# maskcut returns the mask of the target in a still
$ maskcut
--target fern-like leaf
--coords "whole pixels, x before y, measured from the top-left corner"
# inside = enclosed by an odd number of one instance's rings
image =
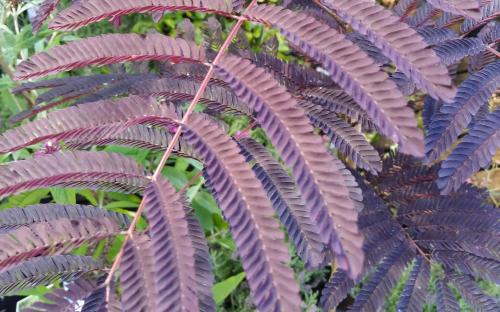
[[[56,141],[83,138],[87,140],[99,140],[118,135],[129,127],[141,123],[153,123],[154,119],[161,120],[165,123],[174,123],[176,116],[170,107],[157,103],[154,98],[147,98],[136,96],[132,96],[114,101],[108,100],[70,107],[50,113],[46,117],[7,131],[0,138],[0,151],[4,153],[14,151],[45,140],[52,140]],[[91,115],[95,118],[87,118]]]
[[[487,66],[483,70],[472,75],[460,85],[459,90],[455,99],[452,104],[444,104],[440,109],[440,113],[436,114],[431,123],[426,139],[426,154],[428,161],[433,161],[438,159],[440,155],[450,148],[458,136],[462,131],[470,122],[475,114],[489,99],[497,87],[500,86],[500,62],[496,62]]]
[[[139,82],[131,86],[130,90],[132,94],[147,96],[164,96],[167,100],[176,101],[191,101],[199,88],[200,83],[188,79],[162,78],[163,79],[153,80],[147,83]],[[199,103],[206,105],[209,112],[220,112],[229,111],[242,113],[248,115],[252,115],[246,104],[241,102],[231,91],[224,87],[212,84],[207,87]]]
[[[379,128],[377,126],[368,115],[356,102],[353,98],[340,89],[318,87],[316,88],[306,88],[301,90],[299,94],[301,98],[314,103],[322,107],[327,110],[334,112],[339,115],[343,115],[361,124],[363,129],[369,131],[375,131]]]
[[[330,138],[333,145],[344,155],[348,157],[358,166],[375,174],[382,170],[382,163],[378,153],[364,137],[362,134],[357,131],[349,124],[331,112],[311,103],[305,102],[300,102],[300,106],[304,109],[312,124],[319,128]]]
[[[127,227],[129,223],[128,217],[122,214],[109,211],[91,206],[79,205],[42,204],[33,205],[22,208],[12,208],[0,212],[0,233],[7,232],[18,227],[35,223],[46,222],[62,219],[72,220],[89,219],[114,219],[117,224],[123,228]]]
[[[134,160],[118,154],[99,152],[80,152],[59,152],[35,158],[6,164],[1,167],[0,176],[0,199],[13,194],[42,187],[68,187],[98,189],[107,191],[136,192],[142,190],[148,181],[144,176],[144,171]]]
[[[359,311],[363,310],[370,311],[376,311],[381,308],[385,298],[396,284],[399,278],[412,258],[412,253],[405,244],[402,244],[391,251],[382,261],[373,273],[367,283],[365,283],[356,297],[354,302],[350,309],[353,311]]]
[[[482,279],[494,281],[496,283],[500,283],[500,261],[485,258],[474,255],[467,252],[448,250],[437,250],[433,252],[432,257],[437,260],[449,270],[453,270]]]
[[[119,234],[121,230],[114,220],[109,218],[102,218],[100,219],[84,219],[74,220],[62,219],[22,226],[14,230],[9,231],[0,235],[0,242],[4,247],[0,253],[0,268],[4,268],[34,257],[51,254],[60,254],[69,251],[85,243],[90,243]]]
[[[284,225],[290,238],[293,242],[299,255],[309,267],[317,267],[325,263],[325,258],[324,247],[317,228],[313,227],[315,222],[305,208],[305,204],[300,196],[297,192],[295,183],[289,176],[280,163],[274,159],[264,146],[251,139],[241,139],[238,143],[247,161],[255,161],[256,163],[252,168],[258,178],[262,183],[282,224]]]
[[[277,222],[274,218],[274,212],[259,182],[239,151],[235,142],[231,141],[223,131],[213,122],[201,115],[193,114],[188,122],[188,128],[184,134],[186,141],[192,145],[205,162],[206,173],[209,179],[209,185],[223,212],[230,225],[249,285],[258,310],[267,311],[279,310],[290,311],[300,311],[300,300],[297,287],[291,270],[287,265],[289,258],[287,249],[283,242],[283,235]],[[256,266],[260,270],[253,270]]]
[[[122,301],[121,301],[124,311],[155,311],[156,307],[156,284],[154,283],[155,277],[153,255],[150,238],[146,235],[139,234],[127,241],[124,247],[123,254],[120,264],[120,284],[123,290]]]
[[[430,277],[430,268],[428,262],[421,256],[417,256],[414,265],[409,274],[409,278],[406,282],[396,309],[398,311],[421,311],[427,301],[427,289]]]
[[[459,36],[457,33],[451,29],[447,28],[437,28],[430,26],[422,27],[416,29],[420,36],[426,41],[428,45],[434,45],[445,42],[445,41],[455,39]]]
[[[329,311],[335,309],[342,300],[347,297],[347,296],[350,291],[354,286],[354,282],[349,278],[345,271],[338,270],[334,272],[325,286],[322,292],[320,300],[320,304],[321,308],[325,311]]]
[[[198,220],[194,214],[187,213],[186,217],[188,224],[189,235],[194,249],[195,271],[200,312],[216,312],[216,306],[212,291],[215,278],[213,274],[210,258],[211,259],[205,235]]]
[[[98,286],[95,282],[84,278],[81,278],[76,280],[67,286],[66,289],[57,289],[52,292],[45,295],[45,298],[51,302],[37,302],[25,309],[21,310],[23,312],[52,312],[56,311],[63,312],[69,312],[75,310],[78,306],[78,301],[86,299]]]
[[[443,280],[437,280],[436,290],[437,294],[436,299],[436,303],[438,311],[446,312],[450,312],[461,311],[457,300],[455,296],[447,284],[447,282]]]
[[[38,7],[36,12],[36,16],[32,19],[32,28],[34,33],[38,32],[42,25],[52,12],[56,9],[58,4],[59,4],[60,0],[44,0]]]
[[[437,184],[444,194],[457,190],[473,173],[486,166],[490,163],[492,158],[496,151],[500,146],[500,109],[497,109],[491,113],[484,119],[477,122],[466,137],[462,140],[456,148],[446,160],[442,163]]]
[[[118,124],[103,128],[103,132],[107,133],[104,138],[96,139],[93,133],[89,133],[89,135],[82,134],[77,137],[65,140],[65,147],[72,149],[84,149],[94,146],[117,145],[154,151],[162,151],[166,150],[173,137],[171,133],[157,127],[152,127],[141,125],[135,125],[123,131],[123,126]],[[197,158],[192,147],[188,145],[181,139],[174,146],[173,153],[182,157]],[[120,128],[117,130],[112,128]],[[117,133],[112,135],[112,133]]]
[[[388,57],[396,64],[397,68],[415,82],[421,88],[435,98],[450,102],[454,97],[456,92],[453,86],[447,70],[433,51],[426,49],[427,45],[419,34],[401,21],[388,10],[369,0],[360,0],[356,1],[346,0],[322,0],[326,5],[336,11],[342,19],[350,24],[357,31],[364,35]]]
[[[70,70],[80,67],[94,65],[104,65],[128,61],[145,61],[150,60],[179,62],[183,61],[196,62],[205,62],[204,51],[193,43],[177,38],[173,38],[157,34],[149,34],[145,37],[135,34],[107,34],[101,36],[82,39],[60,46],[55,47],[47,51],[35,55],[18,65],[15,74],[15,79],[19,80],[33,78]]]
[[[485,294],[478,286],[472,278],[466,275],[462,275],[453,273],[448,275],[448,277],[453,284],[458,289],[460,293],[467,302],[473,307],[474,311],[479,311],[492,312],[500,310],[500,306],[497,301],[493,298]]]
[[[156,290],[155,303],[158,310],[167,311],[195,311],[199,310],[194,259],[195,251],[189,235],[189,227],[186,216],[183,200],[173,187],[164,179],[160,177],[156,181],[152,181],[145,191],[145,212],[150,224],[149,229],[151,236],[151,244],[154,267],[154,282]]]
[[[363,262],[361,253],[362,238],[357,228],[357,207],[361,198],[355,182],[351,175],[340,161],[328,154],[319,136],[315,136],[304,112],[290,94],[282,87],[263,69],[256,67],[248,61],[232,56],[227,56],[221,60],[216,70],[220,77],[229,83],[237,95],[253,109],[259,122],[282,157],[286,165],[290,167],[297,182],[298,190],[304,198],[307,209],[316,222],[319,231],[325,233],[331,233],[332,237],[325,237],[325,243],[330,243],[333,251],[337,258],[339,267],[345,270],[354,276],[359,274]]]
[[[38,257],[24,262],[16,266],[6,269],[0,273],[0,295],[6,295],[24,289],[42,285],[46,285],[58,279],[69,281],[76,279],[85,273],[103,269],[102,263],[93,260],[92,257],[68,255],[59,255],[50,257]]]
[[[49,28],[57,30],[74,30],[89,24],[110,18],[116,18],[124,14],[154,12],[175,11],[181,10],[223,14],[228,15],[232,10],[231,1],[221,0],[205,0],[201,1],[181,0],[85,0],[73,5],[59,13],[49,24]]]
[[[471,19],[467,18],[460,26],[460,31],[463,33],[468,33],[472,31],[494,19],[500,15],[500,0],[492,0],[481,8],[480,19]]]
[[[455,64],[465,57],[477,55],[486,50],[487,46],[483,43],[481,39],[477,38],[461,38],[447,41],[434,47],[434,50],[438,56],[442,60],[442,64],[449,65]]]
[[[394,83],[388,79],[387,75],[379,70],[378,66],[359,48],[333,29],[304,14],[296,13],[278,6],[259,5],[251,9],[248,13],[251,18],[271,25],[280,29],[282,33],[290,42],[299,47],[302,52],[320,62],[331,75],[331,78],[356,100],[361,107],[370,115],[379,127],[382,133],[396,142],[401,144],[401,148],[406,152],[418,155],[422,154],[423,147],[422,136],[416,125],[413,114],[410,109],[406,107],[406,102]]]
[[[480,4],[480,0],[426,0],[435,7],[444,11],[459,15],[465,16],[473,19],[477,20],[481,18]]]

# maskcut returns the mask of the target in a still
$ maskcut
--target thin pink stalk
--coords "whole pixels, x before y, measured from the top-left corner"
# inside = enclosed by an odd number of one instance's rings
[[[167,149],[163,155],[151,179],[153,182],[157,180],[170,156],[182,133],[183,125],[187,123],[196,106],[206,89],[214,73],[214,66],[218,64],[234,38],[243,24],[247,19],[244,13],[240,16],[239,16],[236,23],[218,52],[207,73],[195,96],[189,106]],[[127,231],[122,247],[117,255],[111,268],[108,273],[107,279],[104,284],[106,288],[106,301],[109,301],[110,293],[110,288],[109,286],[118,267],[121,259],[123,255],[124,247],[127,242],[133,235],[136,226],[145,207],[145,202],[143,199]],[[252,0],[246,10],[250,9],[257,4],[257,0]]]

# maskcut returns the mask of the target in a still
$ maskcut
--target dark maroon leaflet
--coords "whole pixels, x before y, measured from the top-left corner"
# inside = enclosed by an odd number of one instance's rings
[[[225,15],[230,15],[232,8],[230,1],[222,0],[204,0],[202,1],[182,0],[91,0],[86,0],[73,5],[59,13],[52,21],[48,28],[60,30],[73,30],[89,24],[111,18],[115,18],[126,14],[137,13],[175,11],[182,10],[182,11],[214,13]]]
[[[184,62],[205,62],[205,56],[204,51],[194,43],[177,38],[173,38],[158,34],[149,34],[144,37],[136,34],[108,34],[100,36],[82,39],[60,46],[55,47],[45,52],[39,53],[18,65],[14,76],[15,80],[20,80],[44,76],[81,67],[93,65],[99,66],[130,61],[170,61],[175,63]]]

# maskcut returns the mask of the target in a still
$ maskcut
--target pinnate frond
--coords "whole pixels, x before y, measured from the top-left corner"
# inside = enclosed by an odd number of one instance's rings
[[[162,78],[150,81],[146,83],[140,81],[131,86],[130,90],[132,94],[147,96],[164,96],[167,100],[174,101],[191,101],[200,87],[200,83],[189,79],[173,78]],[[239,100],[230,89],[217,85],[208,85],[199,103],[206,105],[209,112],[236,112],[250,115],[251,113],[247,105]]]
[[[255,113],[257,119],[282,157],[286,165],[290,167],[297,182],[298,189],[305,201],[306,207],[311,214],[317,225],[320,232],[331,233],[332,237],[325,237],[325,243],[329,243],[336,257],[338,265],[354,276],[359,274],[363,260],[361,249],[362,238],[357,228],[357,210],[360,205],[361,198],[354,179],[339,160],[328,154],[319,136],[315,136],[304,112],[298,105],[295,99],[268,74],[262,68],[258,68],[248,61],[232,56],[225,56],[218,65],[216,70],[219,76],[229,83],[236,94],[242,101],[246,102]]]
[[[341,153],[349,158],[358,166],[375,174],[383,169],[380,157],[378,153],[365,138],[365,137],[349,124],[340,118],[334,113],[324,109],[321,106],[306,102],[300,102],[300,106],[304,109],[312,124],[322,130],[330,139],[332,143]]]
[[[462,140],[447,159],[442,163],[437,184],[444,194],[457,190],[473,173],[490,164],[492,158],[500,146],[500,109],[496,109],[495,111],[486,116],[486,118],[477,122],[466,137]]]
[[[235,142],[230,140],[225,133],[220,130],[216,123],[201,115],[193,114],[188,122],[188,128],[184,133],[185,140],[195,148],[197,152],[204,160],[206,173],[209,179],[209,185],[230,226],[246,275],[257,309],[265,311],[279,310],[300,311],[300,300],[293,273],[287,264],[289,260],[288,250],[283,243],[283,235],[277,222],[274,218],[274,212],[259,182],[250,168],[246,163]],[[259,270],[253,269],[259,266]]]
[[[436,299],[436,303],[438,311],[447,312],[452,312],[459,311],[460,309],[458,301],[445,280],[438,280],[436,284],[436,290],[437,294]]]
[[[361,124],[363,129],[369,131],[374,131],[378,129],[378,127],[364,109],[360,107],[355,100],[341,89],[316,87],[314,88],[305,88],[300,91],[299,97],[318,105],[341,116],[345,116]]]
[[[459,15],[465,16],[477,20],[481,18],[480,4],[480,0],[426,0],[435,7],[444,11]]]
[[[126,227],[129,223],[128,217],[122,214],[98,208],[92,206],[80,205],[43,204],[38,204],[20,208],[11,208],[0,212],[0,234],[17,228],[21,226],[33,224],[33,223],[48,222],[61,219],[73,220],[88,219],[112,219],[121,227]]]
[[[156,311],[156,300],[157,290],[155,282],[155,267],[151,243],[151,239],[145,234],[137,234],[126,242],[124,247],[123,256],[120,263],[120,284],[123,290],[121,303],[125,311]]]
[[[416,125],[413,115],[410,109],[406,107],[406,102],[394,83],[388,79],[387,75],[379,70],[378,66],[360,49],[341,34],[327,26],[304,14],[294,12],[277,6],[259,5],[251,9],[248,14],[252,19],[269,24],[281,30],[282,34],[292,43],[300,48],[301,52],[320,62],[331,75],[332,80],[338,84],[361,105],[379,127],[382,133],[396,142],[401,144],[403,150],[418,155],[422,153],[423,146],[422,136]]]
[[[164,178],[160,177],[156,180],[153,180],[146,189],[144,197],[145,203],[145,212],[149,222],[149,230],[151,237],[151,245],[154,268],[154,282],[156,290],[155,303],[158,310],[167,311],[195,311],[199,310],[194,259],[195,251],[189,235],[189,227],[186,216],[183,200],[173,187]],[[150,284],[153,281],[145,281]]]
[[[97,189],[106,191],[137,192],[143,189],[147,182],[142,168],[132,159],[118,154],[102,152],[88,152],[59,152],[35,158],[8,163],[0,167],[0,198],[41,187],[65,187]]]
[[[120,228],[112,218],[101,218],[99,219],[82,219],[76,220],[62,219],[22,226],[16,229],[0,234],[0,242],[4,247],[0,253],[0,268],[4,268],[23,261],[27,259],[44,255],[55,254],[60,254],[69,251],[82,244],[95,242],[108,237],[113,237],[121,232]]]
[[[239,140],[238,144],[247,161],[256,161],[252,168],[265,189],[274,209],[275,209],[279,219],[286,229],[290,238],[294,244],[298,254],[309,267],[317,267],[325,263],[325,253],[323,244],[318,229],[314,227],[315,222],[311,217],[310,213],[305,209],[305,204],[303,200],[297,192],[295,183],[277,160],[269,153],[265,147],[252,139],[248,138]]]
[[[470,276],[453,273],[448,275],[448,277],[451,282],[458,290],[465,300],[473,307],[474,311],[479,311],[492,312],[500,310],[500,306],[496,300],[483,292],[475,282]]]
[[[99,66],[130,61],[146,61],[150,60],[180,62],[186,61],[191,62],[205,62],[204,51],[194,43],[178,38],[173,38],[158,34],[149,34],[144,37],[136,34],[107,34],[101,36],[82,39],[60,46],[55,47],[47,51],[35,55],[17,66],[14,78],[18,80],[40,77],[85,66],[95,65]]]
[[[143,123],[154,123],[155,118],[159,122],[175,124],[176,115],[169,106],[159,104],[154,98],[148,97],[132,96],[116,100],[106,100],[93,103],[70,107],[50,113],[45,117],[10,130],[0,136],[0,151],[4,153],[14,151],[45,140],[52,140],[56,141],[83,138],[90,140],[104,139],[122,132],[132,125]]]
[[[20,290],[42,285],[46,285],[56,280],[61,279],[66,281],[70,281],[78,278],[85,273],[103,269],[103,264],[87,256],[61,255],[56,256],[38,257],[24,262],[4,270],[0,274],[0,294],[5,295],[13,293]]]
[[[70,138],[65,140],[65,147],[72,149],[84,149],[94,146],[117,145],[128,147],[137,148],[153,151],[163,151],[167,149],[168,145],[172,140],[173,135],[167,131],[157,127],[152,127],[144,125],[135,125],[123,130],[122,124],[116,124],[102,128],[106,135],[102,138],[96,139],[93,133],[79,135],[78,137]],[[192,147],[188,145],[181,139],[175,145],[173,151],[176,155],[184,157],[197,158]]]
[[[462,38],[458,39],[449,40],[434,47],[434,50],[438,56],[442,60],[442,64],[449,65],[455,64],[465,57],[477,55],[486,50],[487,46],[483,43],[481,39],[477,38]]]
[[[183,11],[215,13],[228,15],[232,10],[232,6],[231,1],[221,0],[198,0],[194,1],[190,0],[86,0],[77,3],[62,11],[50,22],[49,28],[59,30],[74,30],[89,24],[110,18],[116,18],[122,15],[136,13],[175,11],[181,10]]]
[[[430,277],[430,267],[427,261],[421,256],[417,256],[405,285],[396,309],[398,311],[422,311],[427,301],[428,293],[427,287],[428,288]]]
[[[336,10],[337,14],[345,21],[349,23],[355,30],[364,35],[388,57],[394,62],[398,69],[410,78],[422,89],[437,99],[441,99],[445,101],[450,101],[454,98],[456,91],[453,86],[447,70],[442,64],[440,60],[432,50],[426,49],[427,45],[420,35],[388,10],[370,0],[360,0],[356,1],[346,0],[323,0],[322,2],[332,9]]]
[[[500,86],[500,61],[489,65],[479,72],[473,74],[460,85],[457,95],[453,103],[442,105],[439,113],[433,117],[428,133],[425,140],[426,144],[426,154],[428,161],[434,161],[440,158],[438,157],[453,145],[456,139],[463,130],[470,122],[479,109],[487,102],[497,87]]]
[[[98,286],[94,281],[84,278],[79,278],[67,286],[66,289],[57,289],[52,292],[45,295],[45,298],[51,302],[38,301],[31,305],[27,308],[22,310],[22,312],[52,312],[56,311],[61,312],[72,312],[80,306],[78,301],[86,299]]]
[[[36,11],[36,14],[32,21],[32,24],[33,32],[38,32],[42,25],[49,16],[57,7],[60,1],[61,0],[44,0],[38,7]]]
[[[428,45],[435,45],[453,39],[457,39],[458,35],[454,30],[447,28],[437,28],[430,26],[421,27],[416,29],[418,33],[424,40]]]

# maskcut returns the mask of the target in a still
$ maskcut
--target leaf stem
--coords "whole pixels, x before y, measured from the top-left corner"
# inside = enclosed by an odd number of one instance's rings
[[[214,73],[214,66],[217,65],[230,45],[232,41],[247,18],[245,18],[244,13],[238,17],[237,22],[234,26],[218,52],[196,94],[189,106],[170,143],[162,157],[151,179],[152,181],[156,181],[160,175],[165,165],[178,141],[183,131],[183,125],[187,123],[191,114],[193,113],[197,103],[198,103],[206,89]],[[122,246],[113,263],[113,264],[103,285],[106,289],[106,301],[109,302],[110,292],[110,288],[109,286],[118,267],[124,251],[124,246],[133,235],[136,226],[145,207],[145,202],[143,198],[132,221],[128,230]],[[247,10],[251,8],[257,4],[257,0],[253,0],[246,9]]]

